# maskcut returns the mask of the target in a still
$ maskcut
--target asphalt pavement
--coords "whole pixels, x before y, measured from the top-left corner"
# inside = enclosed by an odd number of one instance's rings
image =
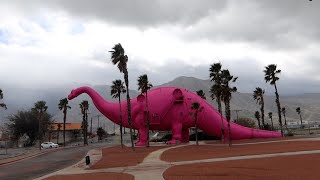
[[[91,149],[103,147],[108,147],[113,146],[113,141],[97,143],[90,144],[87,146],[82,146],[70,148],[60,149],[27,159],[8,164],[2,165],[0,167],[0,179],[3,180],[25,180],[37,178],[42,176],[70,166],[76,163],[85,157],[86,153]]]

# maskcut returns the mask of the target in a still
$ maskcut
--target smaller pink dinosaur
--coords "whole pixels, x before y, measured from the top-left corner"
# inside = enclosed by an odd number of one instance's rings
[[[220,113],[206,101],[201,98],[196,94],[183,88],[175,87],[159,87],[148,91],[148,101],[150,120],[150,130],[168,131],[172,130],[172,139],[167,144],[176,144],[176,142],[189,142],[189,128],[194,127],[194,123],[191,106],[193,102],[198,102],[203,109],[198,115],[197,125],[200,129],[209,134],[214,136],[221,137],[221,120]],[[119,125],[120,119],[119,112],[119,103],[117,102],[112,103],[107,101],[95,91],[88,87],[81,87],[76,89],[75,89],[69,94],[68,99],[71,100],[83,93],[88,94],[96,107],[102,114],[115,123]],[[145,108],[145,95],[139,95],[138,97],[131,99],[133,128],[138,130],[140,136],[135,146],[145,146],[147,142],[146,113]],[[231,122],[231,139],[267,138],[281,137],[281,134],[277,132],[263,130],[253,129],[241,126]],[[123,123],[123,127],[129,127],[127,120],[127,106],[126,101],[122,101]],[[226,119],[223,119],[224,129],[227,129],[227,123]],[[229,135],[225,130],[225,138]]]

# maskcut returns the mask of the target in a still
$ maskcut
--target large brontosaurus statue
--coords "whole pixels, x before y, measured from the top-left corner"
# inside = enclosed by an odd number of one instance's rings
[[[175,87],[159,87],[148,91],[148,101],[150,125],[150,130],[172,131],[172,140],[167,143],[174,144],[177,142],[189,142],[189,128],[194,126],[194,116],[192,115],[195,111],[190,108],[194,102],[198,102],[203,109],[198,114],[197,126],[205,132],[211,135],[221,137],[221,115],[215,108],[196,94],[183,88]],[[96,107],[102,114],[118,125],[120,121],[119,108],[119,103],[117,102],[112,103],[107,101],[95,91],[88,87],[85,86],[72,90],[67,99],[71,100],[83,93],[88,94],[91,98]],[[145,95],[140,95],[135,98],[131,99],[132,113],[132,125],[134,129],[138,129],[139,134],[139,138],[136,144],[138,146],[142,146],[146,145],[147,141],[146,115],[145,106]],[[271,131],[261,130],[244,127],[231,122],[231,139],[238,139],[263,138],[281,137],[280,133]],[[129,127],[127,120],[127,102],[122,100],[123,126],[125,127]],[[227,129],[227,122],[225,118],[223,118],[224,129]],[[225,137],[228,137],[228,132],[225,130]]]

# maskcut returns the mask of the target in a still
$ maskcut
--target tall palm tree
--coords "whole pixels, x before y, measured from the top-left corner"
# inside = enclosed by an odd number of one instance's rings
[[[285,126],[287,126],[286,113],[286,108],[284,107],[282,107],[281,111],[284,117],[285,122]]]
[[[303,125],[302,120],[301,109],[302,108],[298,107],[297,106],[296,111],[300,117],[301,127],[302,129]]]
[[[111,94],[112,98],[118,98],[120,113],[120,129],[121,145],[123,149],[123,136],[122,131],[123,127],[122,120],[122,109],[120,101],[121,101],[121,93],[126,93],[126,88],[125,90],[124,82],[123,82],[120,80],[116,80],[112,82],[111,90]]]
[[[47,111],[48,106],[46,106],[46,102],[44,101],[39,101],[35,103],[33,109],[32,107],[32,111],[36,113],[39,123],[38,133],[39,139],[39,148],[41,151],[41,145],[43,133],[42,127],[42,123],[43,113]]]
[[[262,125],[263,128],[265,126],[264,115],[264,96],[265,90],[263,90],[259,87],[257,87],[255,91],[254,89],[253,96],[253,97],[259,105],[261,105],[260,109],[261,113]],[[260,126],[259,127],[260,129]]]
[[[68,105],[68,101],[67,98],[63,98],[65,99],[61,99],[58,105],[59,110],[62,110],[64,115],[63,120],[63,144],[65,147],[65,141],[66,143],[65,137],[66,121],[67,109],[71,109],[72,108]]]
[[[84,141],[84,145],[88,145],[87,136],[88,119],[88,114],[89,104],[87,100],[82,101],[79,105],[81,110],[81,112],[83,116],[83,127]]]
[[[281,134],[283,137],[283,130],[281,117],[281,107],[279,97],[278,91],[276,83],[279,79],[279,77],[277,75],[281,73],[281,70],[279,69],[277,69],[277,65],[273,64],[269,64],[271,65],[266,66],[264,71],[265,75],[265,79],[266,83],[269,82],[270,82],[271,85],[274,85],[275,89],[276,101],[278,113],[280,129],[281,130]]]
[[[228,128],[229,146],[233,145],[232,144],[231,139],[231,134],[230,121],[231,117],[230,102],[232,97],[232,93],[237,91],[237,88],[235,87],[230,87],[230,82],[237,82],[235,81],[239,78],[237,77],[235,77],[230,74],[229,70],[226,69],[221,71],[222,75],[222,91],[221,98],[225,105],[225,110],[226,116],[228,123]]]
[[[271,127],[273,131],[274,129],[273,125],[273,121],[272,117],[273,113],[271,112],[269,112],[268,115],[271,121]]]
[[[7,108],[7,107],[5,103],[0,103],[0,108],[8,109]],[[0,100],[3,99],[3,92],[1,88],[0,91]]]
[[[120,72],[124,74],[124,78],[126,87],[127,95],[127,103],[128,119],[128,123],[130,127],[131,146],[133,151],[135,150],[134,147],[134,145],[132,133],[131,111],[131,107],[129,91],[129,87],[128,72],[127,66],[128,58],[126,54],[125,56],[125,52],[123,48],[120,43],[118,43],[111,49],[114,49],[108,52],[111,52],[111,59],[113,64],[117,66]]]
[[[197,121],[198,113],[202,111],[203,107],[200,108],[200,104],[197,102],[193,102],[195,103],[192,103],[191,109],[195,111],[193,114],[194,118],[194,123],[196,134],[196,145],[200,145],[198,143],[198,132]]]
[[[218,110],[220,114],[221,124],[221,139],[223,142],[224,138],[224,127],[222,113],[221,97],[222,95],[222,75],[221,70],[222,66],[221,63],[215,63],[211,65],[209,70],[210,74],[210,80],[214,82],[210,90],[212,100],[216,99],[216,101],[218,105]]]
[[[197,95],[201,97],[202,99],[206,99],[205,94],[203,90],[200,90],[196,91]]]
[[[260,116],[261,118],[259,111],[256,111],[254,115],[258,122],[258,126],[260,130],[261,129],[260,120]]]
[[[146,101],[147,123],[147,147],[149,147],[149,137],[150,121],[149,117],[148,102],[148,90],[149,90],[154,86],[149,82],[147,74],[145,74],[138,77],[138,90],[141,90],[141,94],[144,93],[145,93],[146,97]]]

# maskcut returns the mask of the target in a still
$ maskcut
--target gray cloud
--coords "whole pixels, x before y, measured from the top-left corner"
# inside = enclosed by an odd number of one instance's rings
[[[91,17],[100,19],[117,24],[139,26],[151,26],[161,24],[181,24],[179,23],[188,24],[193,23],[213,12],[221,11],[226,5],[226,1],[212,0],[201,0],[203,1],[191,0],[187,1],[181,0],[172,1],[168,0],[155,0],[151,1],[147,0],[123,0],[119,1],[107,0],[94,0],[90,1],[84,0],[72,0],[66,1],[64,0],[48,1],[35,0],[26,2],[13,0],[7,0],[8,3],[24,11],[31,11],[35,9],[39,10],[39,7],[44,7],[47,9],[63,9],[73,15],[83,17]]]
[[[235,42],[249,42],[264,47],[278,50],[283,49],[294,50],[305,47],[307,43],[314,43],[318,44],[320,31],[318,18],[320,15],[320,2],[314,2],[295,0],[285,0],[281,1],[271,0],[266,1],[247,1],[243,2],[235,1],[229,1],[228,7],[220,14],[211,14],[195,24],[184,33],[184,36],[193,40],[199,40],[199,38],[212,40],[214,42],[220,41]]]
[[[305,47],[305,43],[315,43],[319,45],[318,41],[320,36],[320,21],[318,21],[320,5],[320,1],[294,0],[285,0],[279,1],[275,0],[261,1],[246,0],[241,2],[234,0],[222,1],[214,0],[191,0],[187,1],[179,0],[175,1],[165,0],[138,0],[134,1],[130,0],[115,1],[109,0],[95,0],[91,1],[81,0],[69,0],[43,1],[39,0],[27,1],[23,1],[7,0],[6,3],[10,4],[24,12],[35,12],[40,9],[63,10],[76,17],[100,19],[116,25],[133,26],[139,28],[146,28],[152,26],[159,26],[164,24],[176,26],[180,28],[179,33],[183,38],[188,38],[196,41],[200,39],[208,39],[214,42],[220,41],[237,42],[249,42],[264,47],[273,49],[287,49],[292,50]]]

